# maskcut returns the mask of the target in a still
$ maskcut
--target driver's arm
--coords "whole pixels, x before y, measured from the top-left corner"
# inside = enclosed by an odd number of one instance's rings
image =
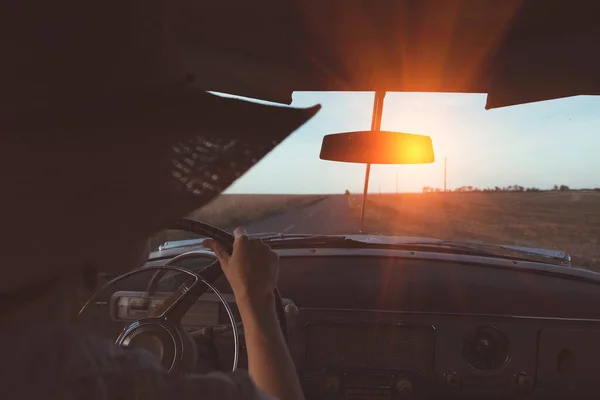
[[[229,281],[234,293],[244,327],[245,338],[249,362],[249,373],[257,386],[269,394],[283,400],[304,400],[302,389],[290,354],[285,341],[276,315],[273,291],[278,278],[278,257],[270,248],[258,239],[249,239],[243,230],[238,228],[234,231],[235,240],[231,257],[219,243],[213,240],[207,240],[203,243],[215,252]]]

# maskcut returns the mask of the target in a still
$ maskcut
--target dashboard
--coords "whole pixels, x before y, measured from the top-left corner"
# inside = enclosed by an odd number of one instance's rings
[[[600,360],[600,282],[552,269],[537,271],[512,263],[510,267],[457,259],[409,259],[381,254],[356,257],[333,252],[307,255],[292,251],[281,254],[280,287],[290,329],[288,343],[307,399],[397,399],[419,397],[480,397],[549,396],[600,393],[600,384],[596,376]],[[149,298],[141,287],[114,291],[103,305],[117,332],[125,324],[142,317],[169,295],[169,291],[153,293]],[[183,326],[191,330],[210,325],[225,325],[229,323],[225,310],[214,295],[205,293],[183,319]],[[231,364],[233,348],[231,335],[224,334],[214,338],[223,368]],[[215,283],[239,318],[232,291],[224,278]],[[246,367],[245,351],[239,365]]]

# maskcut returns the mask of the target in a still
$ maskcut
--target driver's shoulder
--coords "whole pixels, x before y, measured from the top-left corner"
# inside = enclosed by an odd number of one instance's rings
[[[231,373],[214,373],[181,377],[172,375],[162,368],[156,358],[144,350],[123,349],[103,337],[75,328],[71,329],[48,329],[42,332],[29,332],[26,338],[21,335],[21,340],[16,340],[12,359],[13,367],[11,373],[0,378],[0,387],[4,394],[11,393],[16,395],[10,398],[31,398],[42,394],[47,398],[103,400],[127,398],[156,400],[171,399],[178,400],[193,398],[235,400],[264,399],[269,397],[257,388],[245,370]],[[35,380],[35,385],[27,384]]]
[[[14,394],[13,398],[33,398],[35,394],[42,394],[52,399],[54,393],[66,391],[65,389],[103,384],[118,381],[110,377],[133,371],[148,372],[153,371],[160,372],[160,367],[150,354],[143,351],[127,351],[116,346],[108,340],[75,327],[55,326],[48,324],[41,324],[37,326],[26,325],[4,330],[0,335],[0,350],[3,355],[1,362],[3,373],[0,377],[0,389],[3,394],[9,393]],[[88,398],[100,398],[93,395]]]
[[[56,398],[67,399],[78,399],[83,398],[93,400],[132,399],[149,400],[185,400],[189,399],[220,400],[267,400],[271,398],[255,386],[247,373],[243,371],[228,373],[215,372],[203,375],[191,375],[183,377],[171,375],[165,371],[136,369],[132,371],[124,371],[118,374],[113,372],[103,373],[71,381],[60,387]]]

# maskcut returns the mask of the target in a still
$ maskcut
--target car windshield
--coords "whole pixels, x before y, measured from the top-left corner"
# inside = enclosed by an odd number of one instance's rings
[[[327,134],[371,129],[374,96],[372,92],[294,93],[292,106],[322,105],[321,112],[293,134],[210,204],[192,213],[192,217],[231,231],[234,226],[245,226],[252,233],[338,235],[396,236],[417,241],[430,238],[464,242],[480,242],[549,250],[559,250],[571,255],[573,266],[600,270],[600,158],[596,155],[600,147],[600,97],[581,96],[489,110],[484,110],[485,94],[387,93],[384,104],[381,129],[427,135],[432,139],[436,162],[416,165],[372,165],[363,219],[363,195],[366,165],[321,160],[319,156],[323,137]],[[153,240],[154,248],[169,241],[193,238],[193,235],[171,231],[159,233]]]

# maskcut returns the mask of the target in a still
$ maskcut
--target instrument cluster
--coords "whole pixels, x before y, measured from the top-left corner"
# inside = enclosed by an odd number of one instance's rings
[[[156,292],[149,296],[146,292],[126,291],[118,291],[113,294],[109,303],[109,311],[111,318],[115,321],[127,323],[147,317],[169,297],[173,293],[169,292]],[[201,327],[218,325],[223,322],[228,322],[228,319],[223,321],[221,308],[221,304],[217,297],[210,292],[201,296],[198,300],[183,317],[182,322],[182,326],[193,327]]]

